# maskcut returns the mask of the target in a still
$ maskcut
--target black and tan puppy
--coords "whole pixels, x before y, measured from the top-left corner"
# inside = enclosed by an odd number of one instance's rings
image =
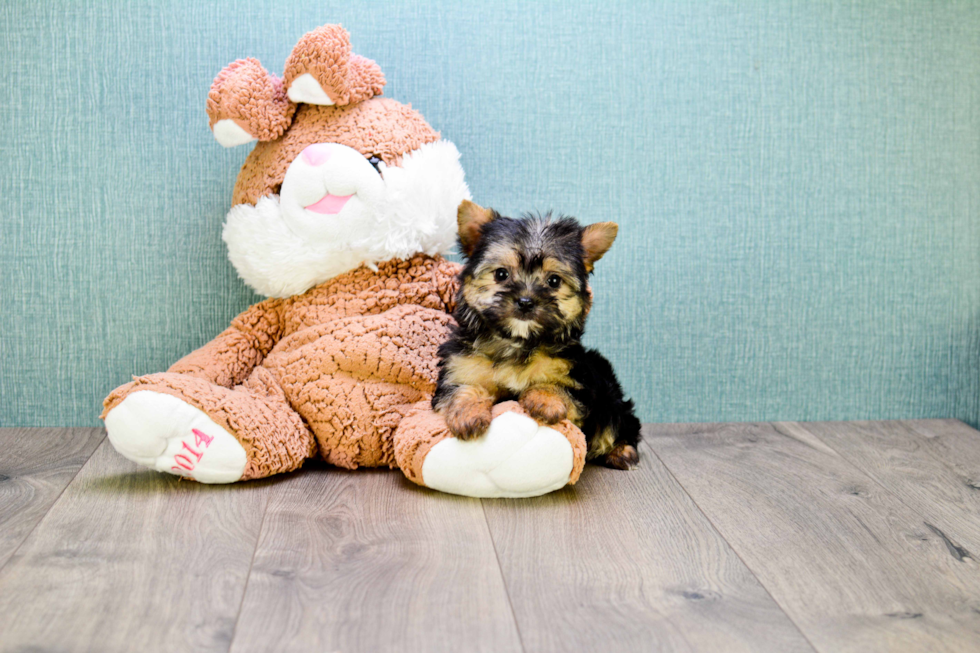
[[[610,221],[582,227],[571,217],[525,216],[517,221],[465,200],[458,209],[459,243],[466,260],[454,315],[458,325],[450,339],[440,347],[440,373],[432,407],[443,415],[452,433],[463,440],[481,436],[489,426],[493,404],[515,398],[534,419],[550,425],[567,418],[582,429],[588,441],[588,459],[622,470],[637,464],[640,424],[633,411],[633,401],[626,400],[610,363],[597,352],[579,344],[592,300],[586,280],[594,265],[612,245],[619,227]]]

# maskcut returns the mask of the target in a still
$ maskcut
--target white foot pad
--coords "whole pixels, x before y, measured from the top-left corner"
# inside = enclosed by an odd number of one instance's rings
[[[192,478],[203,483],[230,483],[241,479],[247,460],[245,451],[236,438],[214,422],[202,411],[173,396],[150,391],[139,391],[128,396],[106,415],[105,422],[110,442],[119,453],[130,460],[153,469]]]
[[[434,445],[423,463],[422,475],[425,486],[444,492],[483,498],[520,498],[538,496],[559,489],[568,483],[575,458],[571,445],[563,435],[552,428],[541,426],[529,417],[509,412],[496,417],[485,435],[475,440],[463,441],[456,438],[447,438]]]

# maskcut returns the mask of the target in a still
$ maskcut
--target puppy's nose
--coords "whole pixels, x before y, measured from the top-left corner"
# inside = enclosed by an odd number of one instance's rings
[[[532,298],[526,297],[522,297],[517,300],[517,305],[520,311],[525,313],[529,311],[534,307],[534,302]]]

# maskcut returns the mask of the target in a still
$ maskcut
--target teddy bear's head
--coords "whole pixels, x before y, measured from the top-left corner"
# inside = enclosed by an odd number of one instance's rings
[[[445,140],[411,107],[380,96],[386,80],[375,62],[351,53],[348,33],[338,25],[327,25],[303,36],[287,60],[283,80],[267,72],[256,59],[239,60],[226,67],[214,80],[206,105],[214,138],[227,147],[258,141],[239,173],[223,234],[231,260],[242,278],[260,294],[278,297],[298,294],[345,271],[391,259],[446,252],[455,242],[457,206],[470,197],[455,145]]]

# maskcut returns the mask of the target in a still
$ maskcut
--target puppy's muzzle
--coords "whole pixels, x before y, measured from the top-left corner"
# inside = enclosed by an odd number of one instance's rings
[[[520,297],[516,302],[517,307],[520,313],[526,314],[533,310],[535,306],[534,300],[528,297]]]

